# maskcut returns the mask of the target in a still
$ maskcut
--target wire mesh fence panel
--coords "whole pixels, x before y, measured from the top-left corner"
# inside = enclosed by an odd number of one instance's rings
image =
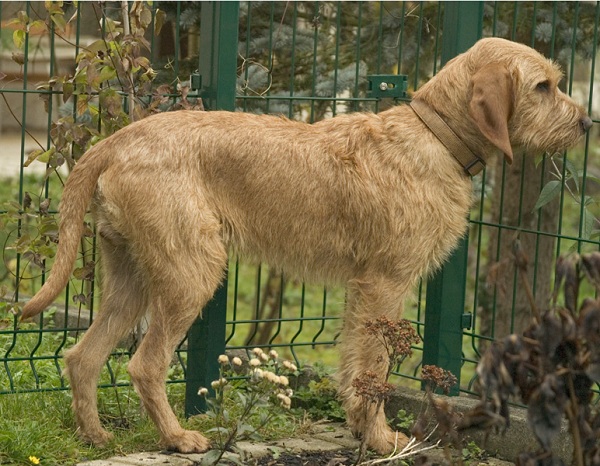
[[[57,235],[56,211],[64,182],[72,166],[88,147],[134,120],[156,111],[196,104],[183,96],[189,84],[179,78],[190,74],[188,39],[193,44],[193,30],[185,39],[180,37],[181,4],[165,4],[161,9],[141,3],[124,10],[120,4],[81,3],[64,5],[34,2],[13,2],[0,4],[1,70],[0,77],[2,154],[0,158],[0,227],[0,239],[3,245],[3,259],[0,265],[0,360],[0,393],[65,389],[67,383],[62,375],[64,350],[75,343],[93,320],[100,298],[95,294],[98,257],[92,223],[83,238],[73,278],[59,301],[36,322],[18,322],[19,303],[38,291],[52,265]],[[129,386],[125,365],[139,338],[133,335],[112,355],[98,383],[103,387]],[[180,365],[172,370],[171,381],[184,381]]]
[[[65,389],[62,355],[90,324],[102,298],[96,293],[96,277],[101,274],[92,223],[82,243],[74,278],[55,308],[33,323],[18,323],[18,303],[38,290],[52,264],[56,234],[55,212],[68,171],[90,145],[133,120],[158,111],[201,107],[193,80],[200,59],[216,51],[201,48],[202,2],[153,2],[124,11],[118,3],[79,3],[60,8],[37,2],[0,3],[0,132],[2,150],[0,157],[0,241],[3,247],[0,275],[2,302],[0,309],[0,393]],[[407,75],[409,94],[436,73],[441,63],[445,3],[430,2],[240,2],[237,45],[236,111],[278,114],[301,121],[314,122],[348,112],[363,111],[379,112],[410,98],[373,98],[369,78],[374,75]],[[523,281],[530,284],[536,306],[546,308],[552,297],[555,260],[561,255],[598,250],[596,139],[599,135],[594,128],[581,144],[567,153],[524,157],[517,152],[512,166],[499,159],[473,180],[475,194],[469,231],[467,277],[456,277],[456,285],[466,289],[465,314],[472,314],[471,327],[463,333],[461,390],[472,391],[476,382],[475,365],[490,341],[527,326],[531,304]],[[231,256],[229,269],[227,318],[224,339],[228,349],[274,348],[300,365],[317,363],[334,367],[338,360],[336,348],[345,300],[345,288],[302,283],[276,270]],[[591,116],[596,115],[596,62],[600,8],[597,3],[484,2],[483,7],[483,35],[503,37],[530,45],[557,61],[566,73],[561,88],[587,108]],[[142,324],[110,359],[100,382],[105,388],[130,384],[124,367],[144,331]],[[426,283],[421,284],[404,313],[424,336]],[[416,346],[414,356],[397,369],[398,382],[418,387],[423,345]],[[178,350],[168,379],[185,383],[187,364],[186,341]],[[517,271],[514,254],[527,257],[527,274]],[[131,25],[129,32],[123,29],[124,20]]]
[[[240,10],[239,62],[237,108],[247,112],[281,114],[297,120],[313,122],[343,113],[359,111],[381,111],[406,99],[374,98],[369,91],[369,76],[407,74],[409,86],[413,89],[434,74],[439,64],[439,46],[443,5],[432,3],[411,4],[405,3],[298,2],[294,4],[254,2],[242,2]],[[235,259],[232,269],[230,297],[232,315],[228,321],[228,346],[237,349],[256,346],[277,347],[300,363],[319,363],[335,367],[339,355],[331,348],[338,340],[346,293],[342,287],[329,288],[301,283],[263,265],[257,268]],[[407,308],[406,315],[421,329],[423,316],[420,297]],[[419,357],[414,357],[415,363],[406,363],[402,371],[415,377]],[[244,290],[250,284],[251,294]]]
[[[523,331],[532,319],[532,304],[527,289],[531,288],[535,305],[542,310],[549,308],[554,287],[554,265],[559,256],[598,250],[597,207],[595,200],[593,148],[598,135],[593,129],[578,146],[563,154],[539,154],[535,157],[525,157],[519,152],[510,166],[500,159],[483,174],[476,202],[471,217],[469,269],[466,287],[468,297],[467,305],[474,318],[473,330],[465,332],[464,343],[463,388],[472,391],[475,380],[475,367],[482,353],[492,340]],[[595,68],[598,40],[598,4],[561,4],[530,2],[485,3],[484,18],[484,35],[502,37],[529,45],[555,60],[561,67],[565,76],[559,87],[595,116],[594,92]],[[527,272],[519,271],[515,257],[527,260]],[[593,297],[591,288],[581,291]]]

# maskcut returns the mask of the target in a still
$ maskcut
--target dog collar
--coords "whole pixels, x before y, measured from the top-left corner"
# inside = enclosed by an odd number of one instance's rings
[[[417,115],[449,151],[464,169],[467,174],[471,176],[477,175],[485,166],[485,161],[471,151],[471,150],[436,112],[427,104],[421,100],[412,100],[410,105]]]

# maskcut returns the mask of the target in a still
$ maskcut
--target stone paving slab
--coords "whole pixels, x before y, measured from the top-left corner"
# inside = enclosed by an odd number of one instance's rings
[[[338,424],[323,424],[315,427],[314,431],[309,435],[302,435],[297,438],[285,439],[269,442],[258,443],[254,442],[238,442],[237,448],[241,455],[227,453],[224,458],[235,456],[237,460],[243,464],[252,464],[256,460],[266,456],[284,452],[294,454],[294,453],[326,451],[353,450],[359,447],[359,442],[353,438],[349,430]],[[156,452],[148,452],[81,463],[77,466],[197,466],[202,460],[205,454],[188,454]],[[484,464],[488,466],[509,466],[514,464],[493,458],[489,458],[482,462],[471,460],[471,465]],[[442,449],[428,451],[426,455],[441,462],[444,458]]]
[[[121,466],[125,465],[134,466],[156,466],[160,465],[183,466],[191,466],[195,464],[193,460],[172,455],[168,455],[157,452],[143,452],[124,456],[111,458],[104,460],[97,460],[81,463],[77,466]]]
[[[237,449],[241,455],[235,455],[229,452],[223,457],[234,456],[243,463],[250,463],[254,460],[280,452],[296,453],[305,452],[334,451],[351,448],[358,448],[359,442],[351,437],[350,431],[337,424],[318,425],[314,434],[262,443],[250,442],[237,442]],[[203,460],[204,454],[182,454],[178,453],[168,454],[157,452],[150,452],[110,458],[105,460],[97,460],[81,463],[77,466],[162,466],[166,465],[177,466],[191,466],[199,464]]]

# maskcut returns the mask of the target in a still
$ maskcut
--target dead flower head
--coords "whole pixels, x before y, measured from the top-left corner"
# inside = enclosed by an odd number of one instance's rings
[[[422,369],[422,379],[434,390],[439,388],[443,393],[447,395],[452,387],[457,383],[457,378],[450,372],[434,365],[424,365]]]
[[[393,385],[383,380],[380,375],[372,371],[366,371],[361,375],[353,380],[352,386],[355,388],[355,396],[361,397],[366,401],[375,403],[389,399],[394,389]]]
[[[406,357],[412,355],[412,345],[419,343],[421,339],[412,325],[408,320],[404,319],[393,321],[383,315],[374,320],[366,321],[365,328],[367,334],[372,335],[384,343],[389,356],[394,359]]]

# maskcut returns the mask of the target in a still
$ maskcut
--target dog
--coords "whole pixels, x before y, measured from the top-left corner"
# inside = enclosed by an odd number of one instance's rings
[[[73,394],[73,407],[81,438],[95,444],[103,444],[112,437],[99,422],[95,388],[101,368],[114,347],[148,311],[152,314],[148,331],[128,367],[131,379],[165,446],[183,453],[207,451],[210,442],[198,432],[183,430],[169,405],[163,383],[172,354],[224,277],[229,251],[282,268],[305,281],[347,284],[347,301],[342,334],[339,391],[351,430],[380,454],[406,444],[407,438],[388,427],[382,407],[366,408],[356,395],[351,382],[367,370],[375,370],[384,377],[388,365],[383,348],[365,333],[364,323],[378,316],[399,319],[404,301],[420,278],[439,268],[465,233],[472,196],[472,178],[491,158],[501,155],[510,163],[516,150],[533,153],[561,151],[575,144],[593,124],[587,113],[556,87],[562,74],[555,64],[527,46],[496,38],[482,39],[450,62],[414,94],[411,105],[399,105],[382,112],[344,114],[311,125],[276,116],[215,111],[209,112],[180,111],[155,115],[129,125],[91,148],[80,160],[67,180],[60,207],[59,245],[48,281],[23,308],[22,319],[33,317],[47,307],[67,284],[75,262],[86,211],[91,204],[101,251],[103,274],[100,312],[80,342],[65,353],[64,359]]]

